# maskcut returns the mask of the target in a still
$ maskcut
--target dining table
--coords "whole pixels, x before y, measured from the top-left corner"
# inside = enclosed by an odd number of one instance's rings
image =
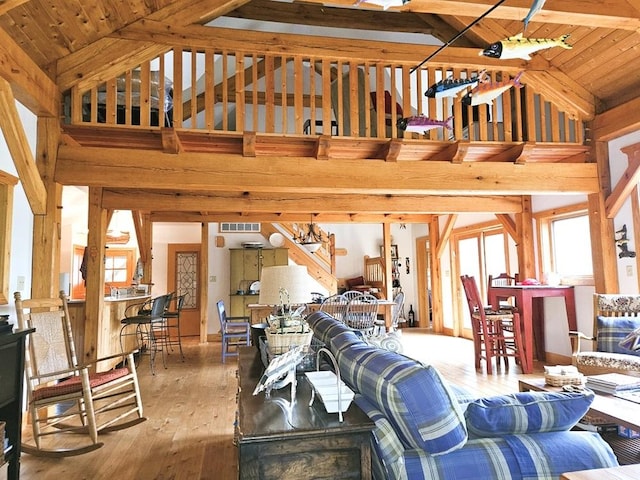
[[[575,303],[574,287],[566,285],[528,285],[518,284],[514,285],[488,286],[488,305],[497,306],[501,300],[506,300],[512,297],[515,299],[515,304],[520,314],[523,330],[525,354],[529,365],[533,365],[534,352],[537,359],[541,361],[545,360],[545,323],[543,299],[550,297],[562,297],[564,300],[569,331],[577,331],[577,317]]]

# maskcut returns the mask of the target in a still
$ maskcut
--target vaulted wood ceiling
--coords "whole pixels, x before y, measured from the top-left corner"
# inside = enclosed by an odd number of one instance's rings
[[[59,116],[61,93],[78,84],[95,84],[163,51],[167,45],[153,42],[162,34],[184,37],[199,35],[199,27],[221,16],[243,19],[257,29],[267,22],[388,32],[423,34],[424,42],[411,36],[410,40],[419,52],[423,42],[427,53],[431,36],[446,43],[494,5],[494,0],[412,0],[403,6],[383,11],[380,6],[364,3],[355,6],[353,0],[313,0],[286,2],[263,0],[93,0],[0,0],[0,74],[10,82],[16,97],[33,110]],[[569,33],[572,49],[549,49],[536,54],[531,62],[526,62],[527,84],[573,106],[586,119],[597,118],[597,114],[640,99],[640,3],[636,0],[583,1],[579,0],[548,0],[529,25],[525,36],[533,38],[554,38]],[[490,43],[522,31],[522,21],[533,0],[507,0],[448,48],[483,48]],[[350,40],[341,38],[341,30],[327,29],[322,35],[335,38],[332,47],[338,52],[349,45]],[[240,31],[236,38],[228,38],[235,45],[244,36]],[[497,65],[495,60],[486,59],[487,65]],[[219,27],[208,27],[214,35]],[[245,195],[244,202],[247,209],[251,207]],[[224,48],[223,37],[217,47]]]

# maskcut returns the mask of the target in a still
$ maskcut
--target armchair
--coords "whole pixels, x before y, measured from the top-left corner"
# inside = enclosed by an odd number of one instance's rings
[[[620,344],[627,336],[640,327],[640,295],[596,294],[594,296],[594,315],[593,332],[589,335],[576,331],[569,332],[572,346],[572,362],[582,374],[593,375],[612,372],[640,376],[640,352]],[[584,341],[591,342],[589,348],[581,349]]]

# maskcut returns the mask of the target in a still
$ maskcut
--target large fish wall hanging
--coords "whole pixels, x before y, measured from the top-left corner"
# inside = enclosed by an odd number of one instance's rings
[[[541,10],[546,0],[534,0],[534,1],[527,15],[523,20],[524,26],[524,31],[526,31],[529,22],[533,17],[533,16]]]
[[[520,32],[519,34],[509,37],[498,42],[494,43],[479,53],[479,55],[483,55],[491,58],[508,59],[514,59],[518,58],[526,60],[531,60],[530,54],[534,53],[538,51],[554,47],[560,47],[571,50],[572,46],[566,43],[569,34],[553,39],[534,39],[524,38]]]
[[[397,122],[397,127],[401,130],[413,133],[426,134],[429,130],[442,127],[451,130],[453,130],[452,122],[453,118],[452,116],[443,121],[432,119],[423,115],[418,116],[404,117],[399,119]]]
[[[465,105],[474,106],[485,103],[491,105],[493,100],[509,89],[513,86],[520,88],[523,86],[519,81],[524,72],[522,71],[517,74],[515,78],[506,81],[498,82],[484,82],[479,84],[462,98],[462,103]]]
[[[469,88],[473,88],[478,85],[478,83],[483,81],[487,71],[483,70],[477,74],[477,76],[465,79],[457,79],[449,77],[431,85],[425,92],[424,96],[432,98],[455,97],[461,92]]]
[[[410,0],[358,0],[353,4],[356,6],[360,5],[361,3],[365,3],[377,5],[381,6],[385,10],[391,7],[399,7],[404,5],[410,2]]]

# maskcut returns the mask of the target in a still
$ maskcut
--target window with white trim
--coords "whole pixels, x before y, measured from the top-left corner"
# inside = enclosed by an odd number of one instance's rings
[[[573,285],[593,285],[593,267],[588,210],[585,204],[561,208],[536,213],[534,217],[537,221],[539,256],[539,268],[542,276],[550,273],[558,275],[562,284]]]

